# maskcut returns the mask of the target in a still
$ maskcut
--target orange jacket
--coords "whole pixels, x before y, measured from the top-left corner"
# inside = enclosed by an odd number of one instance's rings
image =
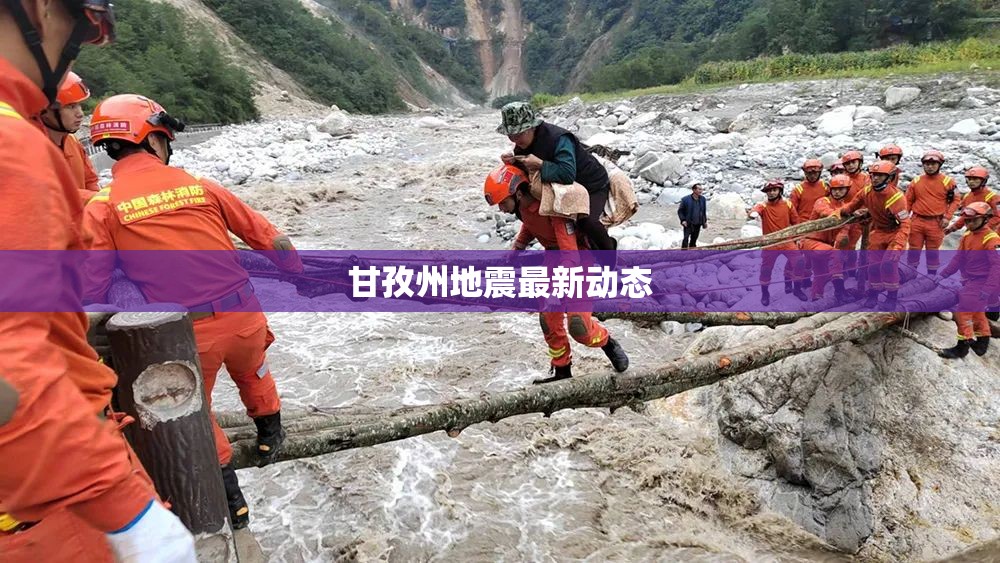
[[[791,201],[783,199],[779,199],[773,202],[769,201],[756,204],[752,209],[760,215],[762,223],[762,230],[765,235],[787,228],[799,222],[799,217]]]
[[[846,198],[847,202],[851,200],[867,186],[871,183],[870,176],[867,172],[860,171],[855,174],[848,174],[852,182],[852,185],[848,192]]]
[[[817,200],[809,218],[810,221],[819,219],[831,216],[839,212],[842,207],[847,204],[846,197],[842,200],[836,200],[830,196],[826,196]],[[838,236],[846,240],[847,238],[847,231],[840,229],[829,230],[810,234],[807,238],[823,242],[832,246],[837,246]]]
[[[992,294],[996,294],[1000,281],[1000,255],[997,251],[1000,246],[1000,235],[988,228],[984,227],[976,231],[964,233],[955,256],[941,272],[942,277],[948,277],[960,270],[964,279],[975,278],[987,278],[986,291]]]
[[[823,180],[820,180],[814,183],[804,182],[798,184],[793,188],[790,199],[795,210],[799,217],[803,219],[809,217],[813,210],[816,202],[827,195],[828,184]]]
[[[98,175],[92,163],[83,146],[75,136],[71,134],[65,137],[63,142],[62,151],[71,169],[82,204],[86,205],[87,201],[97,193],[100,188],[98,182]]]
[[[986,187],[971,191],[963,196],[959,204],[959,209],[963,209],[968,205],[975,202],[984,202],[992,206],[994,210],[994,216],[988,221],[988,226],[995,231],[1000,231],[1000,196],[995,192]],[[965,227],[965,217],[961,215],[951,227],[954,231]]]
[[[943,174],[937,174],[933,176],[920,175],[910,183],[905,194],[907,205],[914,215],[926,217],[942,217],[950,220],[959,204],[959,199],[955,193],[956,185],[954,181],[950,176]],[[947,201],[950,196],[951,202]]]
[[[0,457],[5,463],[0,475],[0,513],[6,512],[23,521],[36,521],[59,509],[68,509],[104,532],[117,529],[128,523],[154,498],[151,490],[132,470],[124,442],[96,414],[107,405],[116,377],[112,371],[100,364],[86,340],[86,317],[81,313],[0,313],[0,377],[18,392],[19,400],[11,422],[0,426]],[[64,158],[46,135],[22,116],[36,115],[48,104],[38,87],[5,60],[0,58],[0,185],[3,201],[0,211],[4,250],[80,250],[79,216],[81,210],[76,187]],[[44,275],[10,273],[0,292],[46,291],[71,293],[78,303],[80,282],[76,271],[54,266]]]
[[[872,225],[874,229],[887,232],[896,232],[888,250],[905,250],[907,246],[911,220],[903,192],[891,184],[881,191],[876,191],[869,184],[848,203],[844,207],[842,211],[843,216],[863,208],[868,210],[871,217]],[[841,235],[846,232],[847,226],[842,231]]]
[[[581,236],[577,231],[573,221],[559,217],[539,215],[540,201],[533,198],[523,198],[518,203],[522,225],[513,245],[515,249],[523,250],[536,239],[548,250],[555,250],[574,251],[585,247]]]
[[[273,250],[275,239],[282,235],[270,222],[217,183],[194,177],[182,170],[165,165],[156,157],[147,153],[135,153],[114,164],[112,182],[91,199],[84,212],[84,227],[91,238],[91,250],[147,251],[172,250],[233,251],[235,247],[230,237],[231,231],[255,250]],[[150,302],[178,303],[190,307],[216,300],[242,288],[250,278],[234,252],[174,253],[163,258],[174,262],[157,264],[151,270],[148,252],[142,257],[124,255],[119,257],[123,269]],[[86,293],[88,301],[105,302],[111,279],[113,254],[108,253],[88,259]],[[179,283],[165,268],[183,273],[183,281]]]

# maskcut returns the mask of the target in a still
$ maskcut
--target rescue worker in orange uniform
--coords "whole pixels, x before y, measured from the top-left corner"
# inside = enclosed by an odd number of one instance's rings
[[[839,159],[844,165],[844,172],[851,180],[851,189],[846,195],[849,202],[865,188],[872,180],[862,168],[864,164],[864,155],[859,151],[848,151]],[[850,250],[844,263],[844,275],[858,277],[857,262],[858,257],[856,252],[857,248],[865,229],[860,225],[854,224],[848,227],[847,249]]]
[[[177,517],[161,504],[114,422],[104,420],[116,380],[114,372],[99,363],[97,355],[87,342],[87,316],[74,312],[39,312],[31,313],[0,313],[0,451],[0,559],[5,563],[134,562],[195,562],[194,540]],[[4,232],[2,251],[21,251],[26,267],[8,274],[0,289],[0,299],[36,292],[59,296],[62,302],[81,304],[79,272],[54,260],[39,261],[29,251],[82,250],[79,221],[82,211],[72,176],[64,158],[33,119],[55,100],[58,84],[84,44],[105,44],[113,38],[113,17],[109,3],[103,0],[1,0],[0,5],[0,198],[0,227]]]
[[[939,173],[944,160],[944,155],[938,151],[928,151],[922,158],[924,173],[916,178],[910,183],[905,195],[908,207],[913,215],[909,240],[909,250],[906,261],[910,267],[916,269],[919,264],[921,250],[926,247],[927,251],[927,273],[934,276],[939,268],[939,257],[938,252],[943,242],[946,228],[960,203],[955,191],[958,184],[948,175]]]
[[[892,143],[881,148],[876,154],[878,159],[887,161],[897,166],[899,165],[904,155],[902,148]]]
[[[845,288],[841,261],[844,253],[831,251],[844,248],[848,245],[847,231],[842,229],[811,233],[799,242],[805,258],[811,264],[815,279],[812,285],[810,298],[813,302],[822,298],[826,284],[831,280],[835,290],[835,298],[839,304],[849,300]],[[816,201],[809,217],[810,221],[836,215],[839,216],[840,210],[847,202],[847,195],[851,186],[851,179],[845,175],[836,175],[829,181],[829,195]]]
[[[995,192],[987,187],[990,174],[987,169],[983,167],[975,166],[966,171],[965,176],[970,192],[964,195],[959,204],[962,211],[973,202],[982,202],[995,209],[988,223],[988,227],[995,231],[1000,232],[1000,196]],[[952,233],[964,227],[966,221],[964,215],[960,215],[954,222],[945,229],[945,233]]]
[[[76,73],[69,72],[60,86],[57,96],[57,101],[41,113],[41,120],[49,137],[63,153],[71,169],[81,201],[84,205],[99,189],[97,173],[84,148],[75,135],[82,124],[84,114],[81,103],[90,97],[90,91]]]
[[[802,290],[801,274],[800,257],[794,241],[766,247],[762,251],[762,263],[759,278],[762,293],[761,300],[762,305],[767,306],[770,302],[769,286],[775,262],[779,256],[784,256],[786,260],[784,268],[784,290],[786,294],[793,294],[802,301],[809,300]],[[798,223],[799,219],[792,202],[783,198],[784,183],[780,180],[772,180],[767,182],[761,190],[768,197],[766,202],[757,204],[746,212],[749,218],[755,212],[761,219],[763,232],[765,235],[782,230]]]
[[[878,161],[869,168],[872,183],[864,187],[842,210],[842,214],[855,213],[858,217],[871,216],[871,228],[868,248],[863,250],[869,251],[868,278],[869,284],[864,305],[867,310],[876,307],[878,295],[883,290],[887,293],[886,310],[892,310],[896,307],[899,285],[899,273],[898,268],[899,252],[905,250],[909,236],[911,220],[903,192],[893,184],[894,177],[898,175],[898,168],[889,161]],[[890,251],[873,255],[870,251]]]
[[[940,279],[948,278],[956,272],[961,271],[963,284],[959,296],[958,311],[954,314],[959,333],[956,346],[942,351],[939,356],[950,359],[966,357],[970,348],[979,356],[983,356],[988,350],[991,331],[985,308],[997,295],[1000,288],[1000,236],[986,225],[993,216],[995,208],[984,202],[974,202],[962,209],[967,231],[963,237],[955,256],[940,274]]]
[[[175,132],[184,128],[157,103],[139,95],[128,94],[109,97],[94,109],[90,131],[93,144],[104,148],[115,162],[112,183],[96,195],[85,208],[84,227],[93,238],[92,250],[140,250],[233,251],[198,254],[197,266],[176,268],[186,273],[182,284],[138,257],[117,256],[122,268],[150,302],[178,303],[190,309],[208,401],[219,369],[225,364],[256,427],[260,466],[273,461],[285,436],[280,417],[280,400],[264,352],[274,339],[230,238],[231,231],[256,250],[281,251],[285,256],[275,262],[286,271],[300,273],[303,267],[289,239],[264,218],[216,182],[191,176],[182,170],[168,166]],[[248,508],[231,465],[232,450],[224,432],[212,416],[213,428],[234,528],[244,528],[249,522]],[[90,261],[94,274],[88,281],[87,295],[92,302],[105,303],[113,265]],[[115,260],[113,253],[102,253],[101,261]]]
[[[819,159],[807,159],[802,166],[804,181],[795,185],[791,194],[790,199],[798,217],[804,221],[810,216],[817,200],[826,196],[828,192],[827,183],[820,178],[824,167]],[[812,272],[809,260],[802,259],[801,269],[803,289],[810,287],[812,282],[811,276]]]
[[[515,165],[503,165],[489,174],[485,181],[484,192],[488,205],[497,205],[503,212],[515,214],[523,223],[513,245],[513,250],[525,250],[533,240],[538,240],[546,250],[573,251],[587,249],[587,238],[576,227],[572,220],[553,216],[540,215],[540,201],[530,195],[527,174]],[[629,365],[629,359],[622,347],[589,312],[540,312],[540,322],[551,360],[550,378],[534,380],[535,385],[571,378],[572,352],[568,334],[579,343],[592,348],[601,348],[618,373],[626,371]]]

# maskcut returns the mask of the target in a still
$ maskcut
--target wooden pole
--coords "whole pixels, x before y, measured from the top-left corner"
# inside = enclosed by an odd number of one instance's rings
[[[192,324],[185,312],[128,312],[117,314],[108,321],[107,330],[119,379],[117,395],[120,409],[136,419],[124,432],[163,500],[170,503],[171,509],[196,537],[199,561],[237,561],[222,478],[219,467]]]

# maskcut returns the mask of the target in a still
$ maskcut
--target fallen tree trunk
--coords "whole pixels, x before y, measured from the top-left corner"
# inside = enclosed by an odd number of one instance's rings
[[[622,312],[594,313],[599,320],[618,319],[646,323],[657,323],[669,321],[684,323],[699,323],[706,326],[741,326],[758,325],[771,327],[793,323],[802,319],[813,315],[813,313],[789,312]]]
[[[392,411],[347,424],[335,417],[322,429],[316,428],[300,434],[290,433],[279,460],[312,457],[343,450],[370,446],[408,438],[443,430],[454,437],[470,425],[488,421],[493,422],[518,415],[540,413],[548,416],[559,410],[579,408],[617,408],[635,403],[672,396],[695,388],[713,384],[730,377],[772,364],[795,355],[866,337],[903,320],[906,313],[820,313],[809,317],[770,338],[745,344],[732,349],[698,356],[676,359],[653,371],[637,375],[594,375],[502,393],[484,394],[479,399],[462,399],[438,405]],[[248,438],[234,441],[234,463],[238,468],[252,466],[256,459],[254,440]],[[947,299],[950,293],[942,293],[938,298]]]
[[[843,219],[833,216],[797,224],[770,234],[731,241],[724,243],[696,247],[700,250],[711,250],[716,251],[739,250],[761,248],[794,240],[813,233],[836,229],[848,224],[857,222],[860,220],[852,216]]]

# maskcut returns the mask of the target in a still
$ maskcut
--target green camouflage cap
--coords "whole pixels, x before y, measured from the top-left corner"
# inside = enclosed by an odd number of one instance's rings
[[[510,102],[501,109],[502,123],[496,129],[498,133],[505,135],[515,135],[542,124],[542,120],[532,106],[526,102]]]

